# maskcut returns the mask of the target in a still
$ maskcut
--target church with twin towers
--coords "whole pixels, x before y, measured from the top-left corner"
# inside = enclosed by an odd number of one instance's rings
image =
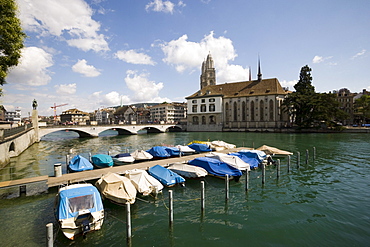
[[[191,95],[186,97],[188,110],[187,119],[188,124],[187,127],[188,131],[278,131],[289,125],[289,119],[288,114],[282,109],[282,102],[289,91],[281,86],[277,78],[262,79],[260,61],[258,61],[258,72],[256,80],[252,80],[250,73],[246,81],[234,82],[224,82],[221,84],[216,84],[216,71],[211,54],[208,54],[206,60],[202,63],[200,79],[200,90]]]

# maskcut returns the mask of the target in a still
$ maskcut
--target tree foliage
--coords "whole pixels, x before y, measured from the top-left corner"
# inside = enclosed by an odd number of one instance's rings
[[[17,7],[15,0],[0,0],[0,59],[0,86],[7,82],[5,79],[11,67],[18,65],[19,60],[21,56],[21,50],[23,47],[23,42],[26,35],[22,30],[20,20],[16,17]]]
[[[366,118],[370,118],[370,95],[362,95],[361,97],[355,100],[355,112],[361,114],[363,119],[363,123],[366,123]]]
[[[287,96],[283,104],[297,126],[303,128],[317,127],[324,123],[328,126],[332,122],[348,118],[348,114],[339,109],[339,104],[336,100],[336,95],[329,93],[315,93],[315,89],[312,83],[311,68],[307,66],[302,67],[300,73],[300,79],[294,87],[297,90]]]

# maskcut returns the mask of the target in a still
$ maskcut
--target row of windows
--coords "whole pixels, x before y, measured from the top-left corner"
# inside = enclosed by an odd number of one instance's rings
[[[201,104],[200,107],[200,112],[207,112],[207,108],[206,104]],[[215,104],[210,104],[208,108],[209,108],[208,111],[211,112],[215,112]],[[198,109],[197,111],[198,107],[197,105],[193,105],[192,107],[192,111],[193,113],[197,113],[198,111]]]
[[[208,124],[216,124],[216,120],[215,116],[212,116],[212,115],[208,117]],[[199,117],[197,116],[193,116],[192,121],[192,122],[194,125],[198,125],[199,124]],[[203,125],[207,124],[207,123],[206,119],[207,120],[206,116],[202,116],[200,119],[201,121],[200,123]]]
[[[209,101],[207,102],[215,102],[215,98],[211,98],[207,100]],[[202,99],[200,100],[201,102],[199,103],[205,103],[206,101],[206,99]],[[192,100],[192,103],[195,104],[197,103],[197,100]]]
[[[256,103],[253,101],[251,101],[249,110],[246,104],[244,101],[242,102],[241,113],[241,120],[246,122],[246,118],[249,114],[250,116],[250,121],[274,121],[274,104],[273,100],[268,101],[270,102],[265,107],[265,102],[261,99],[259,103]],[[238,121],[238,107],[239,109],[237,102],[234,102],[232,105],[228,103],[225,104],[226,122],[227,122],[231,121],[229,120]],[[257,119],[258,113],[257,115],[258,111],[257,107],[259,106],[259,119]],[[268,114],[266,117],[265,114],[265,110],[267,110]],[[231,116],[231,112],[232,114],[232,119]]]

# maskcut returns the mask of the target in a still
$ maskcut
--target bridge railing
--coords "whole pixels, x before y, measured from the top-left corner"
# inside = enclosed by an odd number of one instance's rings
[[[1,129],[0,132],[0,140],[4,140],[4,139],[18,134],[21,133],[30,128],[32,128],[32,123],[28,124],[27,124],[12,128],[5,129]]]

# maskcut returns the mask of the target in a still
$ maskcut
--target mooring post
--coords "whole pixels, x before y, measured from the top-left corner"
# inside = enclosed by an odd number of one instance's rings
[[[89,154],[89,160],[92,164],[92,155],[90,151]]]
[[[280,176],[280,159],[277,159],[277,178],[281,177]]]
[[[131,233],[131,216],[130,203],[128,202],[126,202],[126,230],[127,238],[127,242],[130,246],[132,234]]]
[[[59,177],[62,176],[62,164],[60,163],[55,163],[54,166],[54,175],[55,177]]]
[[[248,191],[249,189],[249,172],[247,169],[246,174],[246,179],[245,190]]]
[[[205,209],[205,185],[204,181],[201,181],[201,212],[203,213]]]
[[[226,201],[229,200],[229,176],[230,175],[226,174],[225,183],[225,199]]]
[[[169,190],[169,223],[171,227],[173,224],[173,191],[171,190]]]
[[[265,164],[263,163],[261,163],[262,169],[262,184],[265,184]]]
[[[313,147],[313,161],[315,161],[316,155],[316,149],[317,148]]]
[[[287,166],[287,172],[289,173],[290,172],[290,168],[291,158],[289,154],[288,157],[288,159],[287,163],[288,161]]]
[[[309,154],[309,152],[307,148],[306,150],[306,166],[308,164]]]
[[[46,237],[47,247],[53,247],[53,241],[54,243],[53,234],[53,223],[49,223],[46,225],[47,239]]]
[[[66,156],[66,172],[69,173],[68,164],[69,166],[70,157],[68,153]]]
[[[297,169],[301,168],[300,167],[300,153],[301,152],[297,151]]]

